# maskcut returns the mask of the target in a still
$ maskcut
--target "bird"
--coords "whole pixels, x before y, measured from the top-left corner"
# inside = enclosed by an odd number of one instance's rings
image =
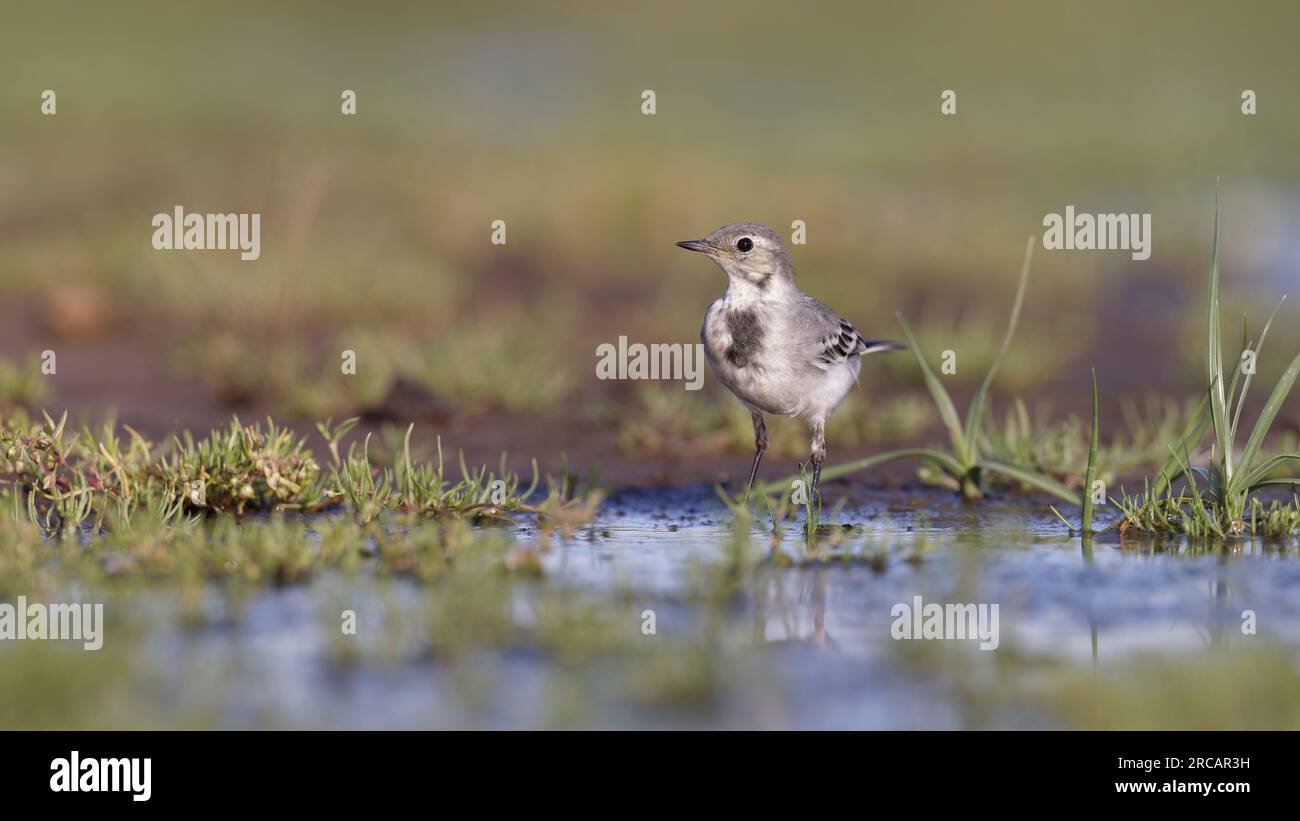
[[[858,378],[863,355],[905,349],[899,342],[864,339],[847,319],[796,286],[791,257],[778,233],[756,221],[727,224],[702,239],[677,242],[678,247],[708,255],[729,277],[725,293],[708,307],[700,333],[706,359],[717,378],[751,413],[755,438],[755,452],[745,496],[747,500],[769,441],[764,414],[801,419],[809,426],[811,437],[812,492],[817,495],[826,452],[825,426]]]

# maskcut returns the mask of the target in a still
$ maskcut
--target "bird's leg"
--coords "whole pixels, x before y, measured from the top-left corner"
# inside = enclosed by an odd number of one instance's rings
[[[819,481],[826,454],[825,443],[825,421],[817,421],[812,424],[811,460],[813,467],[813,477],[812,488],[815,493],[819,493]]]
[[[823,570],[819,568],[814,571],[811,601],[813,608],[813,627],[812,642],[817,645],[825,645],[829,643],[829,637],[825,629],[826,581]]]
[[[752,415],[755,437],[755,443],[756,451],[752,465],[745,497],[746,502],[751,491],[762,456],[768,445],[768,437],[764,419],[761,413],[753,410]]]

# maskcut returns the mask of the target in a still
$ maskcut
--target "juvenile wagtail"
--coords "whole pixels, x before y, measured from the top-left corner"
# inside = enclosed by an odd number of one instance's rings
[[[800,418],[810,425],[813,488],[816,492],[826,454],[825,424],[858,378],[862,355],[905,348],[899,343],[863,339],[852,325],[823,303],[801,292],[795,284],[790,256],[777,232],[754,222],[725,225],[703,239],[676,243],[682,248],[707,254],[730,278],[726,292],[709,307],[700,333],[709,364],[720,381],[752,412],[756,448],[746,495],[751,489],[768,441],[764,413]]]

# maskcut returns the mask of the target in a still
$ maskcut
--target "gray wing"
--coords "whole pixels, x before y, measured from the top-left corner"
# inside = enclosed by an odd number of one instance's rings
[[[814,298],[805,295],[799,313],[800,346],[808,352],[811,360],[820,366],[843,363],[853,357],[881,351],[898,350],[906,347],[898,343],[863,338],[851,324],[830,308]]]

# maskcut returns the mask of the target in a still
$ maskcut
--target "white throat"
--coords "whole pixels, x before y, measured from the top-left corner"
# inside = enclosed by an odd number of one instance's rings
[[[789,290],[793,287],[787,278],[777,275],[769,275],[761,284],[754,279],[741,275],[728,274],[729,283],[723,299],[729,306],[741,308],[760,303],[778,301],[787,298]]]

